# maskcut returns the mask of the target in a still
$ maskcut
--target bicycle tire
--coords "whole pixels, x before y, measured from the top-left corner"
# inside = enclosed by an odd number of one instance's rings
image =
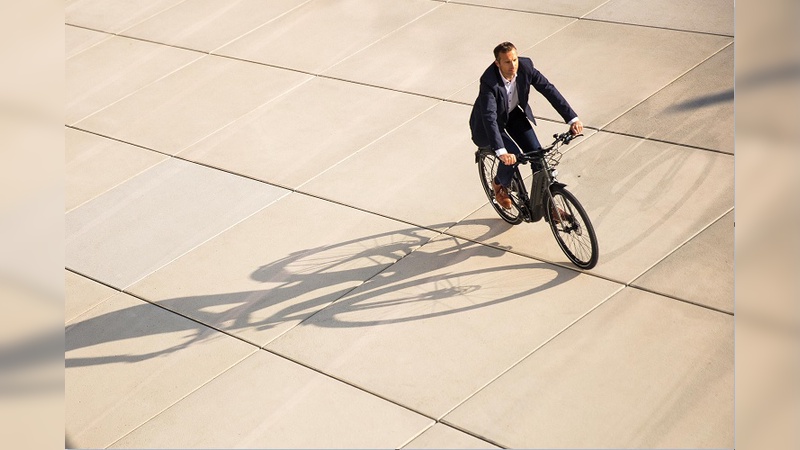
[[[512,208],[506,209],[499,205],[495,199],[492,183],[496,175],[498,165],[502,163],[493,152],[480,152],[478,160],[478,169],[480,182],[490,203],[501,218],[508,223],[514,225],[521,223],[524,219],[520,209],[521,202],[519,192],[522,181],[521,177],[516,169],[508,193],[512,201]]]
[[[560,248],[573,264],[582,269],[587,270],[592,269],[597,264],[599,257],[598,241],[592,224],[584,208],[573,194],[560,185],[553,185],[550,189],[552,197],[548,197],[545,212],[552,232]],[[553,200],[557,207],[566,213],[566,217],[561,220],[554,220],[552,204]]]

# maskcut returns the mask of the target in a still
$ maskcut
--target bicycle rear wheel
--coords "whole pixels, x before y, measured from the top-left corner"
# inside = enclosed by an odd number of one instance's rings
[[[508,193],[512,201],[512,206],[507,209],[498,204],[495,198],[492,184],[497,172],[498,165],[502,163],[493,152],[480,151],[478,155],[478,168],[480,181],[491,204],[500,217],[505,221],[513,225],[520,224],[523,220],[523,216],[520,210],[520,206],[522,202],[520,199],[521,181],[521,177],[517,171],[508,190]]]
[[[562,186],[555,185],[550,188],[552,200],[548,197],[545,213],[553,233],[560,247],[571,262],[580,268],[588,270],[594,267],[598,263],[599,252],[596,234],[589,218],[584,209],[573,194],[568,191]],[[562,217],[553,217],[558,214]]]

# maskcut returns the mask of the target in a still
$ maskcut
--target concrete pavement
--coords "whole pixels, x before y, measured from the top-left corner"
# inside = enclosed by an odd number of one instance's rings
[[[599,0],[572,1],[294,0],[263,1],[156,0],[125,2],[66,1],[65,432],[68,447],[478,448],[733,447],[734,390],[733,293],[733,1]],[[514,42],[570,101],[588,129],[563,155],[559,177],[584,204],[597,230],[601,253],[596,268],[580,272],[565,259],[544,222],[510,227],[493,212],[478,182],[467,121],[480,74],[492,60],[491,48],[505,39]],[[546,101],[533,93],[540,140],[567,129]]]

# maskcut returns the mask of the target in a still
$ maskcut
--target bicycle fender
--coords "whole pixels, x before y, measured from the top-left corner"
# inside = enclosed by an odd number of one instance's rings
[[[567,185],[563,183],[556,181],[552,183],[551,182],[550,188],[556,187],[565,188]]]

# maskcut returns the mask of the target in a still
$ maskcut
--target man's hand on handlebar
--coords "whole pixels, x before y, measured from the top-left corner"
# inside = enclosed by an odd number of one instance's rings
[[[506,165],[512,165],[516,163],[516,157],[515,155],[510,153],[506,153],[499,156],[499,159]]]
[[[581,121],[579,120],[578,120],[571,124],[570,129],[571,134],[574,136],[582,133],[583,129],[583,125]]]

